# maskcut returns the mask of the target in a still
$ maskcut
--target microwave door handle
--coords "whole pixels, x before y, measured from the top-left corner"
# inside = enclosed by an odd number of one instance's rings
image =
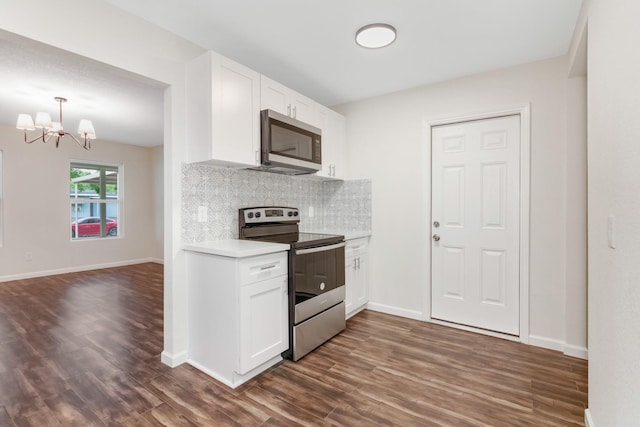
[[[340,248],[346,246],[346,242],[342,242],[340,243],[331,245],[315,247],[307,249],[305,249],[295,250],[295,255],[302,255],[320,252],[324,251],[328,251]]]

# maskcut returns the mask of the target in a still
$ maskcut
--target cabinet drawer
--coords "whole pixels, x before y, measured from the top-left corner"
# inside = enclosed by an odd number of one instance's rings
[[[239,266],[240,272],[240,285],[242,286],[279,276],[288,274],[287,252],[273,253],[275,254],[264,255],[242,259]]]
[[[359,238],[351,240],[348,240],[345,249],[345,256],[349,257],[349,256],[361,254],[367,251],[368,247],[368,237],[362,237],[364,238]]]

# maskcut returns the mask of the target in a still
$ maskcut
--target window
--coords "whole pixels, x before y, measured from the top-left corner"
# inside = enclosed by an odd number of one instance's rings
[[[122,224],[120,220],[121,204],[121,166],[78,162],[71,162],[70,167],[71,238],[75,240],[93,238],[117,237],[121,235]]]

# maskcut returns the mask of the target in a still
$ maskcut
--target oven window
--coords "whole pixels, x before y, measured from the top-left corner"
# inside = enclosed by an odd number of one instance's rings
[[[271,124],[271,151],[277,154],[307,160],[313,160],[313,139],[311,135],[306,135],[289,129],[274,123]]]
[[[296,304],[300,303],[334,289],[345,284],[345,268],[344,247],[341,248],[301,255],[296,255],[294,262],[294,278],[295,296]]]

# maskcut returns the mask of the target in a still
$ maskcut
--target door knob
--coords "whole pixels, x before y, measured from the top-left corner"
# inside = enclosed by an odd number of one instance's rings
[[[433,238],[434,241],[438,242],[440,240],[440,236],[438,234],[434,234],[432,238]]]

